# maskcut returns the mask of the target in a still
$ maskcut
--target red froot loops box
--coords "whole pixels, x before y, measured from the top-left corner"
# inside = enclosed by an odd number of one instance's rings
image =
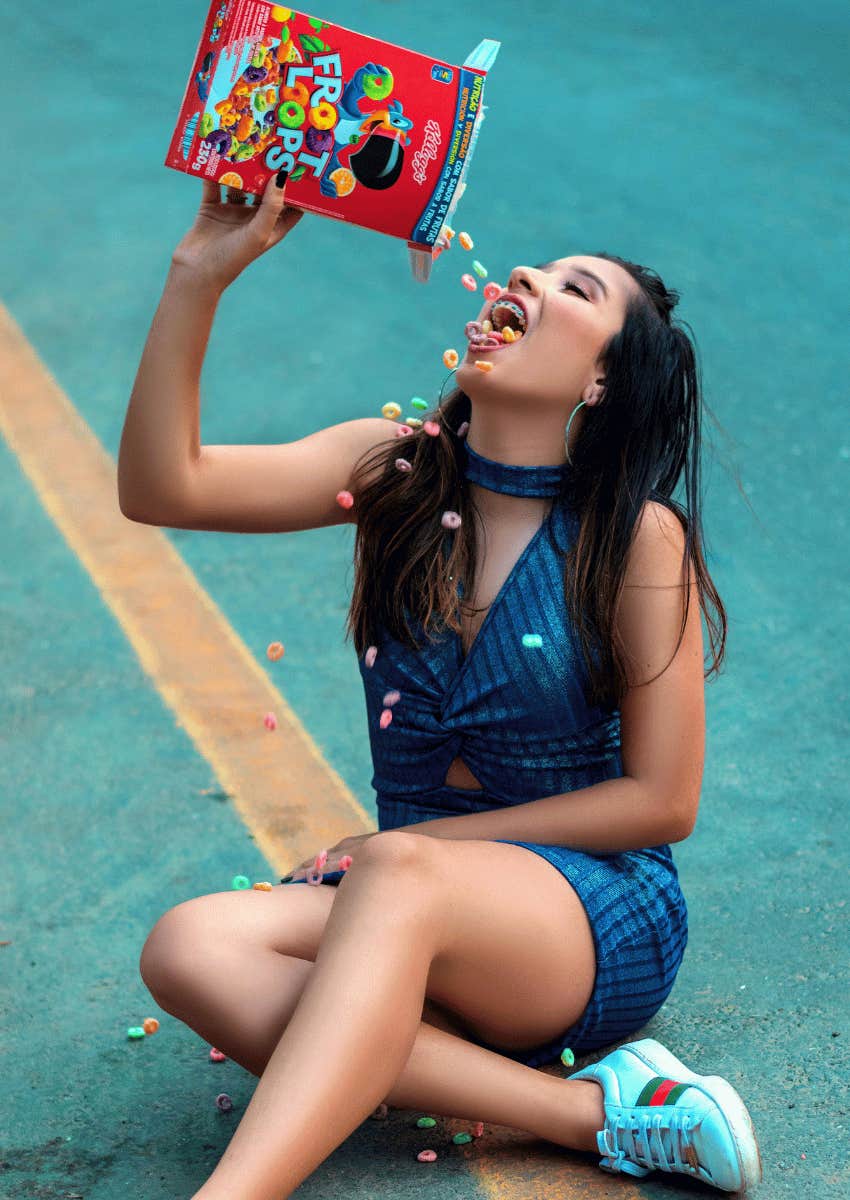
[[[287,204],[407,240],[414,277],[427,281],[443,226],[450,223],[466,184],[466,173],[484,116],[483,87],[500,44],[485,38],[460,67],[265,0],[213,0],[164,165],[259,196],[273,173],[287,169]]]

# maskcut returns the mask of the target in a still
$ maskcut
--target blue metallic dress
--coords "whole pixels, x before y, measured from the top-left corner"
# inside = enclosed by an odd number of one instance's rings
[[[413,625],[422,649],[416,653],[384,631],[371,669],[361,657],[380,830],[525,803],[622,776],[619,712],[587,706],[583,691],[586,669],[564,599],[563,558],[577,532],[577,518],[557,500],[519,557],[491,605],[465,658],[459,636],[450,631],[428,637]],[[632,1036],[658,1011],[671,990],[687,944],[687,910],[669,844],[612,854],[506,839],[497,840],[524,847],[551,863],[575,889],[588,914],[596,949],[597,967],[593,992],[583,1016],[549,1043],[518,1052],[498,1048],[497,1052],[535,1067],[557,1060],[564,1045],[581,1054]],[[466,445],[465,479],[494,491],[520,496],[557,496],[564,466],[520,467],[485,459]],[[459,755],[483,787],[464,790],[444,783],[450,764]],[[394,689],[402,694],[387,729],[379,727],[384,695]],[[324,879],[339,882],[339,872]]]

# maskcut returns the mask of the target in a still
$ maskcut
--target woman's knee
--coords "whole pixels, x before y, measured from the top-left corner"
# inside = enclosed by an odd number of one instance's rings
[[[203,896],[180,903],[166,911],[153,926],[142,948],[139,963],[141,977],[151,993],[161,1003],[174,995],[175,991],[185,986],[187,979],[198,972],[198,959],[205,941],[205,929],[209,930],[209,920],[204,921]]]

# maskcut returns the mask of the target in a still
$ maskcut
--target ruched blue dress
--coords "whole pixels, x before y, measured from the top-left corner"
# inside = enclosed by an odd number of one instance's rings
[[[371,669],[361,657],[380,830],[517,804],[586,787],[622,775],[619,712],[588,707],[582,691],[587,672],[563,596],[563,558],[577,532],[577,520],[564,503],[557,500],[519,557],[489,609],[465,658],[459,636],[449,631],[429,637],[413,624],[421,649],[416,653],[384,631]],[[612,854],[499,838],[542,856],[571,883],[587,911],[594,938],[598,966],[590,1002],[579,1020],[549,1043],[519,1052],[497,1051],[533,1067],[556,1061],[565,1045],[577,1053],[598,1049],[636,1033],[659,1009],[671,990],[687,944],[687,909],[669,844]],[[489,489],[515,495],[557,495],[562,467],[520,467],[483,458],[466,446],[465,478]],[[482,786],[479,791],[444,784],[449,765],[459,754]],[[388,728],[379,727],[384,695],[392,689],[402,693]],[[342,878],[339,872],[324,877],[330,884]]]

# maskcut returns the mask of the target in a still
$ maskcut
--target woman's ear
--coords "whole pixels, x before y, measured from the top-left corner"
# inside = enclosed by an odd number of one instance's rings
[[[605,387],[605,382],[604,377],[596,380],[593,384],[588,385],[583,392],[582,399],[590,406],[598,405],[603,399]]]

